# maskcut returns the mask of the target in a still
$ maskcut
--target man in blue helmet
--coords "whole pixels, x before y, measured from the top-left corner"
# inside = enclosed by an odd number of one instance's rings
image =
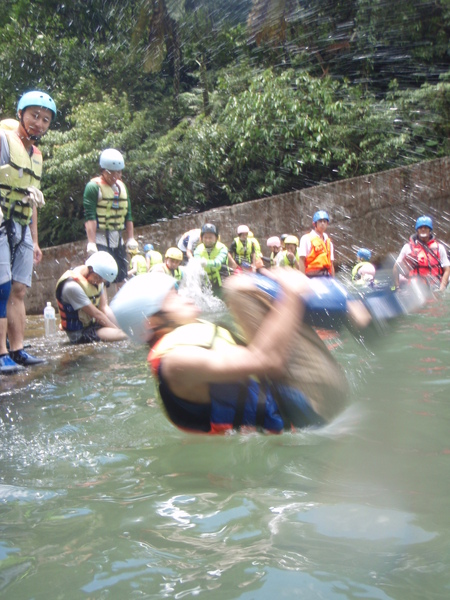
[[[431,217],[425,215],[418,218],[415,225],[416,234],[412,235],[408,243],[404,245],[394,265],[393,272],[395,286],[397,290],[400,285],[400,276],[407,278],[419,277],[426,281],[429,286],[433,289],[441,291],[445,290],[448,284],[450,273],[450,262],[448,258],[446,250],[442,243],[438,242],[433,233],[433,222]]]
[[[26,319],[25,302],[26,289],[31,286],[33,266],[41,262],[42,256],[38,241],[38,223],[37,208],[44,205],[44,198],[40,190],[40,184],[42,172],[42,154],[35,145],[47,131],[52,121],[56,116],[56,105],[52,98],[44,92],[35,90],[25,93],[18,102],[17,111],[18,120],[15,127],[10,123],[7,129],[0,129],[0,205],[3,215],[0,220],[0,373],[12,373],[24,367],[44,362],[44,360],[31,355],[24,350],[25,323]],[[10,350],[8,354],[6,343],[7,334]]]
[[[306,234],[301,237],[299,248],[300,270],[309,277],[326,276],[330,276],[334,277],[335,273],[334,266],[334,248],[330,238],[326,233],[329,222],[329,216],[327,212],[323,210],[318,210],[313,217],[313,228],[310,233]]]
[[[93,178],[86,186],[83,197],[83,203],[85,215],[85,227],[88,241],[87,248],[88,255],[100,250],[108,252],[116,260],[118,267],[118,274],[115,282],[118,288],[123,284],[127,276],[128,266],[128,260],[124,243],[122,237],[122,231],[126,230],[127,244],[136,245],[130,199],[127,189],[121,178],[125,165],[123,156],[117,149],[109,148],[101,152],[99,161],[101,173],[98,177]]]

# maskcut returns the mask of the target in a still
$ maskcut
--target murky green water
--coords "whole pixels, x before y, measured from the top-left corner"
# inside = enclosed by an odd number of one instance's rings
[[[62,336],[51,346],[32,329],[32,348],[49,359],[48,365],[0,381],[0,597],[17,600],[171,598],[258,599],[289,598],[320,599],[429,600],[450,598],[450,322],[450,296],[400,325],[396,333],[368,349],[345,336],[334,350],[347,371],[353,390],[353,406],[336,422],[323,431],[265,437],[257,435],[214,438],[184,434],[171,427],[156,404],[143,350],[127,344],[78,348],[69,347]]]

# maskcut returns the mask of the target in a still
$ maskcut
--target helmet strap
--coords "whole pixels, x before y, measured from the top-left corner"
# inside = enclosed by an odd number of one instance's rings
[[[26,128],[24,123],[23,116],[25,109],[26,111],[26,106],[25,108],[21,110],[20,121],[22,127],[26,134],[28,139],[32,141],[40,141],[40,140],[42,136],[39,136],[31,135]]]

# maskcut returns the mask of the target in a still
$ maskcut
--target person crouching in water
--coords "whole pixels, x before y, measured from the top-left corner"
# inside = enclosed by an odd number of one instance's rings
[[[302,297],[310,290],[307,276],[291,269],[270,271],[272,277],[261,278],[272,283],[278,288],[274,298],[258,285],[259,276],[243,274],[229,278],[224,286],[226,302],[237,324],[242,330],[245,345],[239,345],[228,330],[215,324],[198,320],[199,312],[194,304],[174,291],[174,279],[161,273],[153,273],[129,281],[112,301],[111,308],[119,324],[131,337],[149,343],[151,348],[148,360],[168,418],[178,427],[191,432],[222,433],[230,430],[253,429],[275,433],[298,428],[324,425],[346,406],[348,387],[343,370],[311,327],[303,322],[304,307]]]
[[[126,334],[118,328],[113,315],[107,303],[107,296],[104,285],[106,282],[111,283],[116,279],[118,271],[117,263],[111,255],[103,250],[91,255],[83,265],[65,272],[58,281],[56,287],[56,296],[62,325],[71,343],[77,344],[104,341],[118,341],[126,339]]]
[[[126,276],[131,277],[143,274],[147,272],[147,262],[145,257],[141,254],[139,250],[139,246],[138,242],[134,239],[128,241],[126,248],[128,254],[130,258],[129,269]]]
[[[183,277],[183,268],[180,266],[183,260],[183,255],[182,251],[175,247],[171,247],[166,251],[164,263],[158,264],[154,266],[151,270],[151,272],[158,272],[163,273],[172,277],[175,279],[175,289],[179,290],[178,289]]]

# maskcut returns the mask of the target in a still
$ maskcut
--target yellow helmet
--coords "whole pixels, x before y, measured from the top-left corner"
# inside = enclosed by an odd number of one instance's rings
[[[165,258],[170,258],[174,260],[177,260],[182,261],[183,259],[183,255],[182,251],[175,247],[172,247],[167,250],[165,254]]]
[[[285,245],[290,244],[294,244],[297,246],[299,245],[299,241],[297,237],[292,235],[288,235],[284,240],[284,243]]]

